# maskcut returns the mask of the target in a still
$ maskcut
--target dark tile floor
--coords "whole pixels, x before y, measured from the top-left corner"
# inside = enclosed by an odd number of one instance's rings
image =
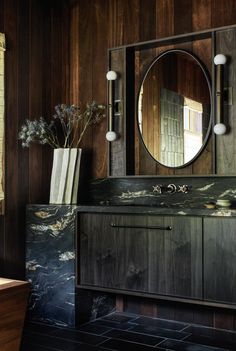
[[[23,337],[21,351],[90,351],[101,350],[156,351],[160,350],[185,351],[225,351],[227,350],[236,351],[236,332],[232,332],[179,322],[122,313],[114,313],[97,320],[83,325],[76,330],[65,328],[59,328],[37,323],[31,323],[26,325]]]

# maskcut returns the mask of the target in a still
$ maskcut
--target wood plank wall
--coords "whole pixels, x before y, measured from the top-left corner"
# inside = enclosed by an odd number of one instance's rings
[[[70,95],[76,101],[86,102],[91,99],[101,102],[106,101],[106,81],[105,76],[107,64],[106,55],[107,48],[174,35],[212,28],[236,23],[236,12],[232,10],[235,3],[234,0],[131,0],[86,0],[71,0],[71,33],[70,31],[72,53],[70,65],[71,73]],[[88,133],[84,145],[92,151],[91,174],[95,177],[104,177],[107,173],[107,147],[105,139],[106,123],[105,121]],[[186,169],[178,170],[178,174],[186,173]],[[195,169],[202,169],[197,160]],[[207,157],[205,162],[201,160],[202,163],[208,162]]]
[[[5,265],[5,275],[14,278],[23,277],[24,269],[24,215],[26,203],[44,203],[48,201],[51,158],[51,153],[47,150],[37,146],[32,147],[29,151],[23,150],[17,140],[18,129],[24,118],[50,114],[55,104],[62,102],[83,103],[93,99],[99,102],[106,102],[106,92],[107,48],[172,35],[236,23],[235,0],[85,0],[0,0],[0,31],[5,32],[7,41],[6,66],[6,190],[7,197],[5,217],[1,227],[5,227],[0,236],[1,258]],[[91,171],[92,177],[104,177],[107,173],[107,147],[105,139],[106,121],[95,127],[87,133],[84,144],[92,156],[91,161],[87,166]]]
[[[67,10],[62,1],[20,0],[0,0],[0,31],[5,33],[7,46],[6,57],[6,107],[5,112],[6,164],[5,168],[6,176],[6,207],[5,216],[0,221],[0,255],[0,275],[12,278],[24,278],[25,210],[25,204],[30,203],[48,203],[48,198],[51,157],[52,153],[44,148],[35,145],[28,150],[23,150],[18,140],[18,131],[20,126],[26,118],[34,118],[41,115],[46,116],[50,114],[54,105],[61,102],[67,101],[69,93],[69,71],[68,62],[69,50],[66,50],[69,38],[68,33],[63,27],[68,25],[69,18]]]

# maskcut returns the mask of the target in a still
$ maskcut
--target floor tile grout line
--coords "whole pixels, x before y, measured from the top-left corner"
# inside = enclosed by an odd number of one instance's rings
[[[151,345],[150,344],[142,343],[134,341],[124,339],[118,338],[110,338],[110,340],[124,341],[125,342],[134,344],[143,346],[152,347],[154,348],[158,345],[159,347],[159,344]],[[97,346],[99,347],[100,346],[107,341],[103,341],[103,342],[96,345]],[[163,342],[164,342],[164,340],[160,341]]]
[[[186,331],[184,330],[188,328],[191,327],[191,324],[189,324],[182,329],[181,328],[180,332]]]
[[[182,339],[179,341],[184,341],[186,339],[193,334],[190,334],[186,336]]]
[[[196,343],[190,342],[192,341],[187,341],[187,343],[195,346],[199,346],[206,347],[210,350],[215,351],[216,349],[220,351],[231,351],[230,349],[220,348],[215,346],[203,344]],[[180,340],[176,340],[171,338],[167,338],[167,340],[171,341],[176,342],[176,341],[181,343],[182,342],[186,343],[186,341]],[[162,342],[157,346],[161,346],[162,343],[164,343],[164,341]]]
[[[30,342],[29,341],[29,345],[38,346],[44,348],[46,348],[53,351],[62,351],[60,349],[49,346],[46,346],[38,343]],[[78,344],[81,345],[81,344],[82,343]]]
[[[115,328],[114,329],[114,330],[118,330],[122,332],[128,332],[134,334],[150,337],[156,338],[169,339],[169,338],[165,336],[157,335],[150,334],[138,332],[130,330],[123,330]],[[103,336],[106,336],[106,334],[103,334]],[[174,339],[173,337],[173,340],[177,340],[179,339]],[[109,331],[106,332],[109,333]],[[161,343],[163,341],[162,339]],[[123,340],[125,340],[124,338]]]
[[[78,329],[73,330],[73,332],[78,333],[80,333],[88,335],[96,336],[98,337],[102,335],[107,332],[108,332],[113,329],[116,329],[114,328],[109,328],[111,329],[104,332],[101,334],[96,334],[92,332],[80,330]],[[51,334],[50,334],[50,336],[55,336]]]
[[[101,345],[109,340],[112,340],[112,338],[108,338],[108,340],[104,340],[100,343],[99,343],[95,346],[98,347],[103,346]]]
[[[182,333],[186,333],[186,332],[175,330],[166,328],[158,327],[158,326],[155,328],[160,329],[164,332],[166,331],[167,332],[177,333],[181,334]],[[135,332],[141,334],[151,336],[155,336],[155,334],[153,334],[146,332],[134,331],[131,329],[127,329],[127,331]],[[189,334],[187,336],[191,335],[191,333],[187,333]],[[160,335],[156,335],[161,337],[163,336]],[[180,339],[176,339],[174,340],[178,340]],[[186,337],[185,335],[184,337]],[[167,336],[166,338],[168,338]]]
[[[96,346],[97,345],[87,343],[84,341],[80,342],[82,341],[78,341],[70,338],[61,337],[53,335],[45,335],[56,339],[63,340],[70,342],[74,342],[79,344],[83,343],[81,344],[84,344],[92,346]],[[103,340],[104,342],[108,340],[108,339],[112,339],[110,337],[106,337],[107,340]],[[94,336],[100,337],[98,335],[94,335],[93,333],[93,337]],[[91,334],[88,333],[84,333],[89,335]],[[35,334],[37,334],[36,332]]]
[[[164,342],[169,339],[167,338],[163,338],[165,339],[159,342],[159,343],[154,346],[154,347],[158,346],[158,347]]]

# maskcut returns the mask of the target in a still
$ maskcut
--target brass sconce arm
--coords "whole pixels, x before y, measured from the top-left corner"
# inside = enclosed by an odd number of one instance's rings
[[[108,71],[106,75],[106,77],[108,81],[108,131],[106,134],[106,138],[109,142],[113,142],[114,141],[118,138],[118,134],[113,130],[113,114],[114,100],[113,96],[114,86],[114,82],[117,78],[117,73],[114,71]]]
[[[219,54],[214,57],[214,63],[216,66],[216,123],[214,127],[214,133],[218,135],[222,135],[225,134],[226,130],[226,126],[225,125],[222,121],[223,121],[224,105],[224,95],[223,97],[224,91],[224,85],[223,87],[224,79],[224,70],[223,66],[226,62],[227,60],[226,56],[222,54]]]

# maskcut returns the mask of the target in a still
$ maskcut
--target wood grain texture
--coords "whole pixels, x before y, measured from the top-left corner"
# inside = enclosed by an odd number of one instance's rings
[[[106,91],[107,83],[106,78],[107,66],[107,53],[108,39],[107,35],[108,29],[108,4],[105,0],[102,4],[100,0],[95,0],[93,3],[94,9],[95,7],[93,24],[94,28],[94,32],[93,36],[96,36],[96,38],[93,42],[93,61],[92,78],[93,76],[92,85],[92,99],[100,103],[106,104],[106,100],[103,92]],[[98,124],[93,126],[92,131],[93,148],[92,159],[92,170],[96,170],[97,175],[101,175],[105,173],[107,169],[107,148],[104,149],[104,152],[101,152],[100,148],[101,140],[105,141],[105,135],[107,131],[107,124],[105,118]],[[101,77],[105,77],[102,80]],[[91,173],[94,175],[94,172]]]
[[[18,141],[18,130],[26,118],[35,118],[41,115],[47,116],[51,114],[54,104],[64,101],[65,90],[69,91],[65,86],[64,82],[68,80],[64,54],[65,41],[62,40],[62,35],[66,36],[68,31],[62,28],[66,25],[63,21],[63,0],[57,1],[57,10],[52,12],[53,2],[36,1],[0,0],[0,8],[5,11],[0,11],[0,21],[1,31],[6,34],[7,41],[6,62],[6,84],[5,88],[6,102],[5,114],[6,118],[6,132],[5,136],[6,142],[6,213],[4,219],[4,232],[1,236],[1,261],[5,263],[1,270],[1,274],[14,278],[24,278],[24,249],[25,205],[30,202],[48,202],[50,173],[50,155],[49,149],[46,153],[41,147],[33,146],[30,151],[23,149]],[[53,40],[53,47],[51,51],[52,44],[51,39]]]
[[[235,303],[236,301],[235,293],[236,285],[236,272],[235,268],[236,262],[236,248],[235,246],[236,228],[234,219],[224,219],[208,218],[204,220],[204,275],[204,285],[205,299],[213,301],[219,301],[229,303]]]
[[[110,215],[88,214],[81,214],[80,217],[80,275],[80,284],[85,285],[93,285],[102,287],[122,289],[129,289],[139,291],[147,291],[148,287],[148,262],[147,258],[148,252],[147,243],[147,235],[142,229],[112,228],[111,223],[118,225],[126,225],[131,226],[135,224],[145,225],[147,218],[140,216],[128,216]],[[87,261],[89,258],[89,264]]]
[[[96,56],[96,60],[91,61],[89,55],[84,51],[79,49],[78,41],[82,45],[85,40],[87,46],[93,46],[98,39],[95,35],[91,37],[90,28],[94,28],[94,23],[87,22],[87,27],[74,33],[74,29],[72,29],[71,36],[71,40],[73,51],[73,56],[78,65],[82,66],[85,58],[88,72],[97,65],[97,61],[103,59],[103,50],[105,46],[112,47],[132,43],[143,40],[147,40],[164,37],[165,36],[212,28],[213,26],[226,25],[230,24],[234,22],[233,0],[193,0],[189,1],[185,0],[168,0],[150,1],[148,4],[144,1],[138,1],[134,0],[127,2],[123,0],[110,0],[104,3],[100,0],[94,2],[90,0],[81,6],[79,1],[73,0],[71,3],[71,14],[74,20],[74,26],[80,20],[75,15],[78,11],[86,14],[80,17],[85,23],[88,12],[88,7],[92,17],[96,14],[101,3],[104,8],[104,12],[101,18],[105,18],[108,20],[99,23],[99,35],[105,36],[101,41],[104,47],[100,48]],[[96,140],[94,142],[92,137],[88,137],[85,141],[86,147],[89,148],[94,155],[94,162],[92,168],[92,173],[94,177],[104,177],[107,173],[105,164],[106,152],[106,141],[104,140],[105,124],[101,128],[95,129]],[[89,91],[94,78],[99,87],[99,96],[103,102],[106,100],[106,87],[104,83],[104,77],[102,72],[90,78],[85,76],[77,76],[71,77],[71,81],[79,80],[76,85],[75,81],[71,86],[73,96],[78,94],[78,87],[80,87],[79,96],[86,102],[86,96],[83,98],[84,91]],[[204,156],[196,160],[196,165],[191,169],[179,170],[177,174],[191,174],[193,171],[195,174],[210,173],[209,169],[212,165],[210,158],[212,141],[210,141],[204,154]],[[209,67],[209,46],[204,45],[204,49],[196,48],[193,49],[198,51],[204,62],[204,54],[208,55],[205,64]],[[158,166],[157,173],[168,174],[172,172],[169,170],[164,171]],[[100,140],[99,147],[99,157],[97,157],[97,140]],[[79,60],[76,54],[75,50],[78,50]],[[73,65],[73,59],[70,64]]]
[[[202,299],[202,237],[201,233],[202,223],[201,218],[156,217],[125,215],[80,214],[80,225],[79,229],[80,237],[80,284],[106,288],[145,292],[161,295],[178,296]],[[171,226],[173,230],[157,229],[144,229],[149,226],[157,226],[163,229]],[[111,224],[118,226],[113,228]]]
[[[212,0],[192,0],[192,26],[194,31],[198,31],[204,29],[210,28],[211,26],[211,12]]]
[[[156,12],[156,38],[158,38],[170,36],[174,34],[175,33],[174,24],[174,18],[175,20],[174,11],[174,0],[159,0],[157,1]]]
[[[162,295],[181,296],[196,298],[202,298],[202,239],[201,232],[202,222],[200,218],[188,217],[190,218],[166,217],[149,217],[149,224],[160,223],[163,227],[172,226],[172,231],[157,231],[149,230],[149,275],[150,279],[149,284],[149,291],[155,293]]]
[[[220,0],[213,0],[211,1],[212,5],[212,20],[211,24],[213,28],[215,25],[220,26],[230,25],[236,23],[236,19],[235,2],[234,0],[228,0],[224,1]]]
[[[2,351],[18,351],[20,347],[22,330],[23,330],[24,321],[26,310],[29,291],[29,284],[25,282],[15,281],[11,281],[3,279],[0,279],[0,311],[1,315],[0,326],[0,342]]]
[[[156,0],[149,0],[148,5],[148,7],[149,11],[146,11],[147,7],[147,1],[145,0],[141,0],[140,3],[140,13],[139,17],[140,25],[139,23],[140,29],[139,41],[144,41],[154,39],[156,38],[156,10],[157,4]]]
[[[235,137],[236,133],[235,112],[236,96],[234,93],[232,96],[232,104],[227,104],[227,101],[224,105],[224,110],[223,123],[225,123],[227,127],[227,133],[220,138],[219,136],[216,136],[216,151],[217,155],[216,164],[216,168],[217,174],[236,174],[236,148]],[[235,46],[236,38],[236,30],[228,30],[217,34],[216,40],[217,44],[217,53],[223,52],[229,59],[224,71],[224,87],[235,87],[236,81],[235,73],[236,65],[236,50]]]
[[[192,5],[192,0],[176,0],[178,1],[174,1],[174,32],[175,34],[192,32],[192,20],[193,16]]]

